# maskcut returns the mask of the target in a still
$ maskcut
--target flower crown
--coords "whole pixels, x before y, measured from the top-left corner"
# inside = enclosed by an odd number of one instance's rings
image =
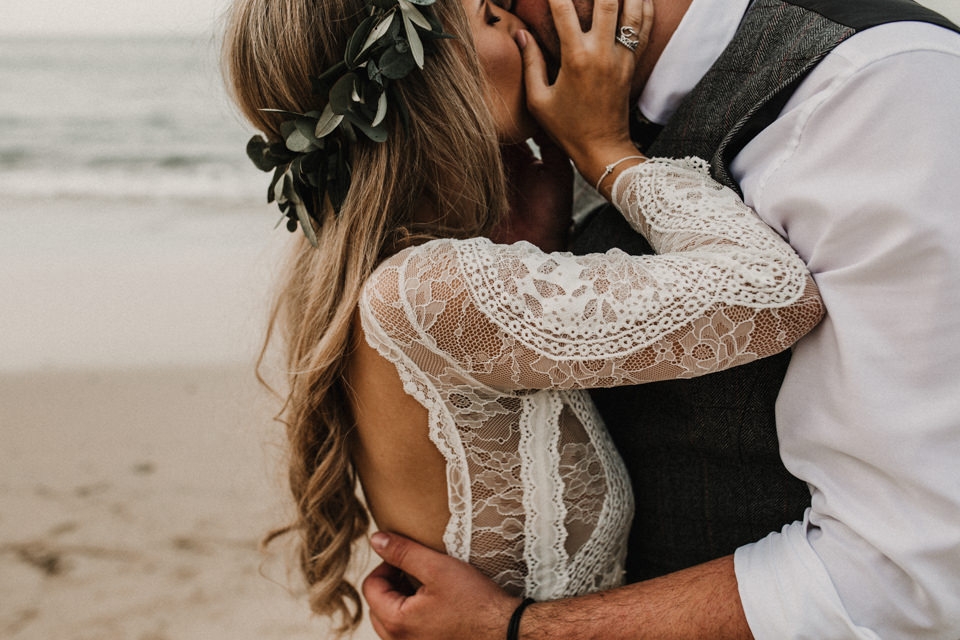
[[[422,69],[426,54],[432,52],[433,40],[453,37],[445,32],[430,7],[436,0],[367,0],[367,16],[348,39],[344,59],[318,77],[311,77],[313,94],[327,101],[324,109],[303,114],[275,109],[262,109],[292,117],[280,125],[283,142],[270,143],[258,134],[247,143],[247,155],[260,170],[275,171],[268,192],[268,203],[276,201],[287,222],[287,227],[292,233],[299,225],[313,246],[318,246],[313,224],[321,223],[307,204],[316,190],[321,202],[328,196],[335,213],[339,214],[351,182],[350,149],[360,133],[378,144],[387,140],[386,114],[390,105],[396,107],[405,128],[409,123],[409,112],[391,82],[404,78],[416,68]]]

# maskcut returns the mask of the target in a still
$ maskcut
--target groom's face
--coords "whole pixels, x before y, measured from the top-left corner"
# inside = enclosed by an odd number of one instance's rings
[[[549,7],[548,0],[503,0],[506,8],[519,17],[524,23],[540,44],[549,67],[554,71],[558,68],[560,57],[560,44]],[[592,21],[593,0],[572,0],[580,19],[581,26],[585,31],[589,28]]]

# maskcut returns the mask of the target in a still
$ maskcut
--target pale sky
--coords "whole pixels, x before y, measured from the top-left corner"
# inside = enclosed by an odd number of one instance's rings
[[[229,0],[0,0],[0,34],[86,34],[201,33],[211,31],[219,15]]]

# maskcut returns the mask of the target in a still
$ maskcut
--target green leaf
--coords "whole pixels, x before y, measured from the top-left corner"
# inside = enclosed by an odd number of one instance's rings
[[[311,78],[314,93],[318,95],[325,95],[331,81],[335,78],[339,77],[348,68],[342,60],[317,77]]]
[[[403,22],[402,17],[392,20],[384,42],[389,46],[389,44],[397,40],[403,28]]]
[[[361,92],[361,87],[358,86],[357,81],[359,81],[359,78],[356,79],[358,80],[354,82],[353,87],[351,94],[351,100],[354,104],[354,105],[358,104],[362,105],[365,101],[365,96]]]
[[[357,137],[355,129],[349,120],[345,118],[342,123],[341,131],[346,144],[353,144],[357,142]]]
[[[417,65],[421,69],[423,69],[425,60],[424,47],[419,35],[417,34],[416,29],[411,26],[410,23],[405,21],[405,24],[409,27],[408,31],[410,35],[410,46],[412,55]]]
[[[319,170],[325,161],[326,155],[323,150],[319,150],[298,158],[301,180],[305,182],[314,188],[319,188],[320,182]]]
[[[358,78],[353,95],[353,103],[350,112],[363,117],[368,122],[372,121],[375,116],[377,107],[377,101],[382,91],[377,83],[368,81],[364,78]]]
[[[370,32],[367,37],[358,55],[360,55],[375,44],[379,40],[389,33],[396,14],[392,12],[384,16]]]
[[[303,133],[300,129],[295,127],[287,137],[286,136],[285,142],[288,149],[296,153],[303,153],[315,147],[311,137],[309,137]]]
[[[353,102],[352,98],[357,77],[355,73],[348,73],[340,78],[333,86],[330,91],[329,98],[329,105],[334,113],[340,115],[346,114],[351,108]]]
[[[351,113],[344,116],[349,120],[351,124],[359,129],[371,140],[378,143],[383,142],[387,139],[387,132],[385,126],[381,125],[377,126],[372,125],[356,115]]]
[[[320,115],[319,113],[316,117],[307,115],[296,120],[295,123],[296,128],[302,133],[309,138],[314,136],[314,132]]]
[[[367,62],[366,66],[368,79],[376,83],[382,87],[383,85],[383,79],[378,66],[375,60],[372,59]]]
[[[315,187],[310,171],[311,159],[318,154],[315,152],[301,155],[291,163],[291,170],[295,178],[300,184]]]
[[[302,230],[310,243],[314,248],[318,248],[318,242],[309,213],[306,206],[302,201],[295,201],[293,205]]]
[[[268,198],[267,200],[268,204],[274,202],[276,199],[275,195],[276,191],[275,191],[277,183],[282,179],[286,169],[285,167],[278,167],[274,170],[274,174],[268,189]]]
[[[359,61],[360,54],[364,51],[366,41],[373,27],[376,20],[376,16],[369,16],[361,22],[361,23],[351,36],[347,44],[344,60],[347,67],[353,69]]]
[[[279,180],[274,183],[274,199],[278,204],[283,205],[289,201],[288,195],[288,185],[292,187],[292,178],[290,175],[289,168],[282,173]]]
[[[286,120],[281,123],[279,127],[280,132],[282,137],[285,139],[293,133],[296,129],[295,120]]]
[[[308,209],[305,204],[300,194],[297,190],[296,185],[292,172],[288,171],[283,176],[282,180],[278,183],[277,188],[279,192],[276,199],[281,205],[281,210],[286,211],[292,206],[296,214],[304,233],[310,242],[314,247],[318,246],[317,239],[311,221]],[[289,205],[284,208],[284,204]]]
[[[286,139],[288,149],[297,153],[303,153],[323,146],[323,142],[316,137],[317,123],[317,118],[304,117],[294,120],[294,129]],[[292,147],[291,144],[296,145],[297,148]]]
[[[414,25],[413,15],[416,15],[419,20],[423,20],[429,29],[429,24],[411,4],[405,0],[399,0],[403,19],[404,26],[407,38],[413,58],[417,66],[422,69],[424,64],[424,50],[423,45]]]
[[[382,92],[378,100],[377,112],[371,124],[374,128],[375,127],[381,124],[385,118],[388,104],[386,92]]]
[[[402,47],[395,46],[388,49],[381,55],[379,62],[380,71],[383,76],[390,79],[400,79],[406,76],[417,66],[414,56],[410,50],[402,51]]]
[[[332,106],[328,103],[318,120],[314,135],[318,138],[322,138],[333,132],[340,124],[344,117],[333,112]]]
[[[303,114],[286,110],[269,108],[263,108],[258,110],[260,111],[270,113],[276,113],[286,115],[292,118],[300,118]]]
[[[261,135],[255,135],[247,142],[246,152],[248,156],[257,168],[263,171],[269,171],[273,169],[275,164],[270,161],[268,155],[269,144]]]
[[[416,7],[410,0],[398,0],[401,11],[404,17],[414,24],[423,29],[429,31],[432,29],[431,23],[429,21]]]

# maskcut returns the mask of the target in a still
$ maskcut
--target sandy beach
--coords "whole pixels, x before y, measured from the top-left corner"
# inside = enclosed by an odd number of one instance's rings
[[[325,622],[310,615],[294,574],[289,580],[282,554],[261,555],[257,541],[266,530],[285,521],[279,426],[270,420],[276,404],[254,378],[253,363],[263,324],[266,292],[286,231],[272,232],[272,213],[253,205],[247,213],[204,209],[203,203],[181,203],[202,213],[194,217],[171,212],[171,205],[132,201],[104,203],[52,202],[40,218],[29,203],[15,203],[3,213],[0,251],[0,433],[0,637],[12,640],[257,640],[331,637]],[[119,229],[114,207],[131,209],[131,225]],[[374,638],[367,626],[355,638]]]

